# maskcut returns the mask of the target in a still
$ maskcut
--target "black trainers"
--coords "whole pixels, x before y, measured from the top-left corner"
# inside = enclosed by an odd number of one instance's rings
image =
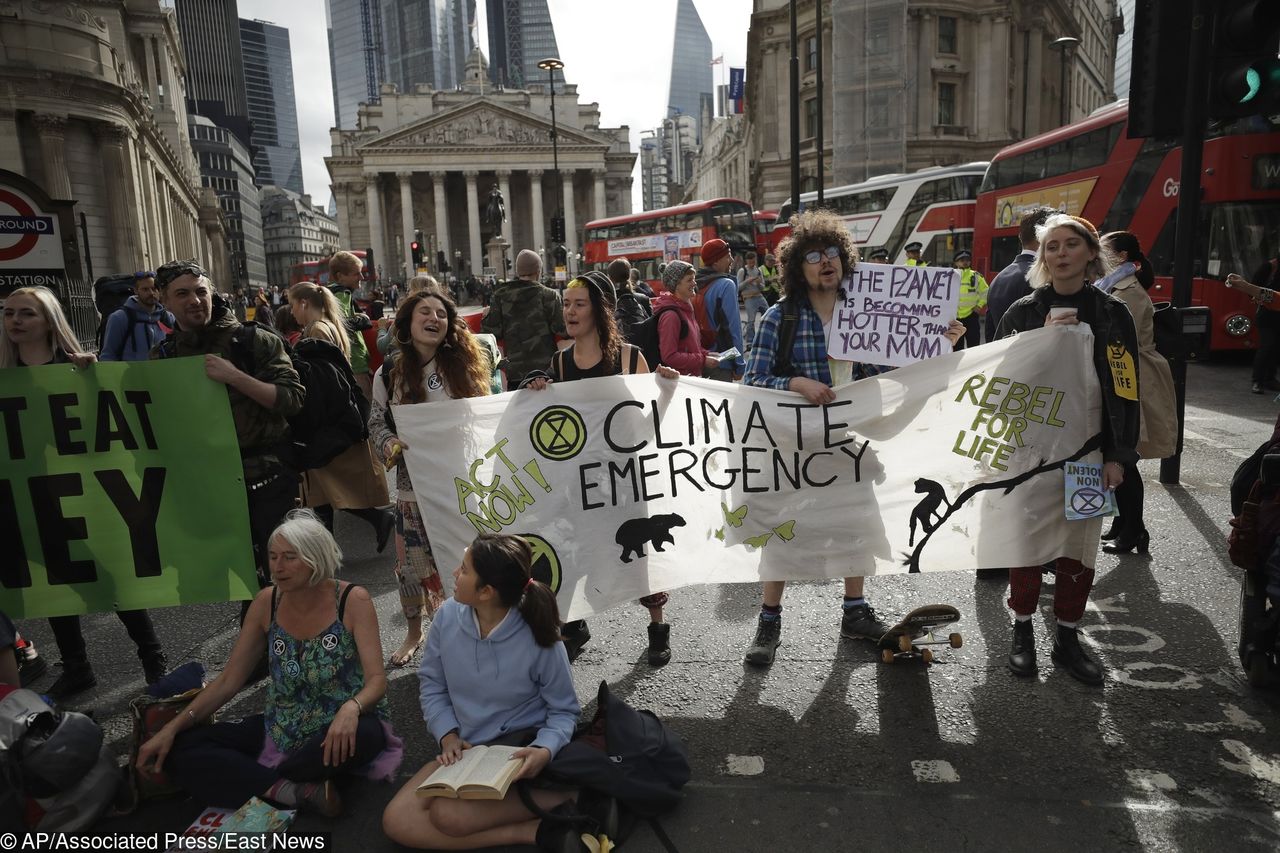
[[[165,657],[162,653],[148,654],[142,658],[142,662],[144,671],[145,682],[149,685],[155,684],[167,674],[167,661]]]
[[[561,631],[562,639],[565,645],[570,664],[579,656],[583,647],[591,638],[590,630],[585,620],[575,620],[563,624]]]
[[[669,643],[670,627],[668,623],[652,623],[648,624],[648,661],[651,666],[662,666],[669,662],[671,656]]]
[[[64,665],[64,671],[47,690],[48,695],[56,701],[60,702],[69,697],[88,690],[97,685],[97,679],[88,663],[71,665]]]
[[[869,604],[864,604],[849,608],[844,608],[841,624],[841,637],[853,639],[862,639],[877,642],[890,630],[890,626],[877,619],[875,612]]]
[[[1079,643],[1078,630],[1074,627],[1070,627],[1059,625],[1051,656],[1054,663],[1065,668],[1071,676],[1085,684],[1096,686],[1103,684],[1103,669],[1098,663],[1089,658]]]
[[[745,663],[757,666],[768,666],[773,662],[777,648],[781,643],[780,635],[781,623],[781,617],[773,618],[767,618],[763,613],[759,616],[757,631],[754,639],[745,656]]]

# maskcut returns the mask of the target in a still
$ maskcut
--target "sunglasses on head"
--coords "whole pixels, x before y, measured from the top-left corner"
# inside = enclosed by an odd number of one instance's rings
[[[811,264],[817,264],[821,262],[824,256],[830,259],[834,259],[838,257],[840,253],[839,247],[835,246],[829,246],[822,250],[814,250],[807,253],[803,257],[805,262]]]

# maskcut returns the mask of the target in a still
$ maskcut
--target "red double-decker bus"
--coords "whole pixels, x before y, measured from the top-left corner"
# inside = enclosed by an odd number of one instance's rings
[[[655,289],[662,289],[658,266],[668,260],[681,259],[698,266],[701,247],[706,241],[716,238],[724,239],[736,254],[756,250],[756,235],[751,205],[737,199],[721,198],[588,222],[585,228],[585,262],[589,268],[601,268],[613,259],[626,258]]]
[[[1088,219],[1103,233],[1122,229],[1136,234],[1158,278],[1149,295],[1157,303],[1171,300],[1175,226],[1182,148],[1172,141],[1126,138],[1127,101],[1101,108],[1083,121],[1009,146],[994,156],[977,198],[973,267],[996,274],[1019,253],[1018,223],[1024,211],[1043,205]],[[1212,125],[1203,149],[1202,189],[1191,304],[1210,308],[1197,352],[1255,348],[1254,307],[1247,297],[1223,284],[1229,272],[1247,275],[1280,250],[1280,127],[1263,116]]]
[[[295,264],[290,267],[289,285],[305,282],[311,282],[325,285],[329,284],[329,258]],[[366,282],[371,282],[373,278],[372,271],[366,262],[362,272],[362,279]],[[365,263],[366,255],[365,250],[351,250],[353,254]]]
[[[776,249],[787,230],[778,231],[779,215],[777,211],[753,211],[753,217],[755,228],[755,240],[757,254],[763,259],[764,255],[776,252]]]

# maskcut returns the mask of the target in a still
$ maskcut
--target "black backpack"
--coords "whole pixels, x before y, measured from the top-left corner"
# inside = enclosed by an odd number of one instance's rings
[[[661,350],[658,331],[659,318],[667,311],[676,311],[680,321],[680,339],[683,340],[690,332],[687,320],[677,306],[666,305],[661,307],[650,316],[632,327],[632,333],[627,341],[639,348],[651,370],[658,365],[666,363],[661,360]]]
[[[782,312],[772,372],[774,376],[785,377],[791,377],[796,374],[792,362],[793,349],[798,323],[798,309],[794,301],[782,297],[777,304],[782,304]]]
[[[133,274],[119,274],[99,277],[94,283],[93,292],[95,308],[100,316],[96,337],[97,350],[101,350],[108,318],[116,311],[122,308],[127,300],[134,295],[135,278]],[[133,333],[131,324],[129,334]]]
[[[283,454],[285,462],[298,470],[322,468],[354,444],[368,438],[369,402],[360,389],[347,359],[336,345],[319,339],[303,338],[293,347],[281,340],[305,389],[304,408],[288,419],[291,431],[291,445]],[[249,322],[243,324],[232,333],[229,358],[238,369],[255,376],[253,338],[259,328],[276,335],[274,329]]]
[[[654,313],[647,297],[631,291],[623,291],[617,298],[617,303],[615,309],[615,317],[620,332],[628,343],[636,344],[633,338],[635,327],[642,323]]]

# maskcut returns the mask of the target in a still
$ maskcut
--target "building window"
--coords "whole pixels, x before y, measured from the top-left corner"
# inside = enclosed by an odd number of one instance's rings
[[[818,103],[817,98],[810,98],[805,101],[805,134],[806,138],[812,138],[817,135],[818,113]]]
[[[944,126],[952,126],[957,124],[956,95],[956,83],[939,83],[938,88],[938,124]]]
[[[957,54],[957,18],[948,16],[938,16],[938,53],[943,54]]]
[[[884,129],[889,127],[890,90],[879,89],[870,91],[867,96],[867,127],[872,128]]]
[[[805,46],[806,57],[805,62],[805,71],[815,71],[817,67],[817,61],[818,43],[816,37],[810,37],[806,39]]]

